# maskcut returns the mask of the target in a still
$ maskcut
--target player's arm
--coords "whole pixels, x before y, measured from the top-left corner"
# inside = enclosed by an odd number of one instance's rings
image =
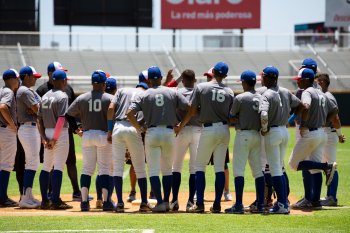
[[[268,113],[270,105],[270,104],[266,96],[263,96],[262,99],[262,101],[259,107],[260,116],[261,128],[261,135],[264,136],[268,133],[269,130],[268,125]]]
[[[135,127],[136,130],[141,133],[141,132],[145,131],[144,130],[138,122],[136,116],[135,116],[137,112],[136,110],[132,109],[128,109],[127,113],[127,117],[132,126]]]
[[[198,106],[193,104],[188,107],[187,112],[185,116],[181,122],[175,128],[175,132],[177,136],[182,129],[183,129],[193,116],[197,115],[198,113]]]
[[[112,102],[111,102],[108,109],[107,114],[107,129],[108,127],[107,141],[110,143],[112,143],[112,133],[114,125],[113,123],[113,119],[114,117],[116,104]]]
[[[6,105],[8,104],[1,103],[0,106],[0,110],[1,114],[8,124],[8,125],[12,130],[17,131],[17,129],[16,125],[11,116],[11,114],[8,106]]]

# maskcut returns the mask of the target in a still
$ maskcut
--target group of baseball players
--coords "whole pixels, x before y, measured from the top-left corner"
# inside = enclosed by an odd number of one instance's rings
[[[173,79],[169,71],[165,83],[160,68],[153,66],[139,73],[139,82],[135,88],[117,88],[116,80],[103,70],[95,70],[91,76],[92,90],[80,95],[70,104],[67,94],[67,70],[57,61],[49,65],[51,72],[50,81],[52,88],[41,97],[32,89],[40,75],[32,66],[25,66],[18,72],[14,69],[7,70],[2,74],[5,85],[0,91],[0,207],[12,207],[59,210],[73,208],[60,198],[63,170],[67,160],[70,141],[69,130],[81,136],[83,162],[80,179],[81,193],[81,211],[89,211],[91,178],[98,165],[97,190],[103,211],[124,212],[123,189],[123,177],[126,151],[130,154],[141,196],[140,212],[157,212],[178,211],[180,204],[178,198],[183,164],[187,150],[189,150],[189,191],[186,212],[195,213],[205,213],[204,197],[206,184],[205,171],[212,156],[215,173],[215,200],[209,212],[221,213],[221,201],[225,186],[225,167],[230,135],[229,126],[234,125],[236,132],[232,159],[235,191],[235,204],[223,212],[231,214],[242,214],[246,211],[243,205],[244,171],[248,160],[255,181],[256,200],[249,208],[250,213],[288,214],[291,208],[299,209],[319,207],[323,205],[337,205],[338,174],[336,160],[336,144],[345,141],[338,115],[338,108],[335,98],[328,90],[330,79],[326,73],[317,73],[317,63],[312,59],[305,59],[296,79],[299,89],[296,95],[278,85],[279,70],[269,65],[261,73],[262,88],[255,88],[258,78],[254,71],[246,70],[240,76],[243,92],[236,96],[223,82],[228,73],[228,65],[220,61],[204,74],[208,78],[207,82],[196,84],[195,72],[186,68],[178,79]],[[289,139],[287,124],[297,124],[297,141],[289,160],[289,166],[294,170],[302,170],[305,193],[304,198],[292,205],[288,202],[289,182],[284,167],[284,160]],[[25,153],[24,189],[18,204],[7,196],[10,173],[13,169],[17,150],[17,134]],[[43,166],[39,176],[41,201],[34,198],[32,192],[35,175],[40,163],[39,157],[40,145],[44,146]],[[157,202],[155,206],[149,203],[147,196],[147,175]],[[326,174],[327,197],[321,201],[322,171]],[[271,202],[272,189],[277,194],[276,203]],[[116,204],[111,199],[114,188],[117,196]],[[49,184],[53,189],[48,196]],[[183,88],[177,88],[181,81]]]

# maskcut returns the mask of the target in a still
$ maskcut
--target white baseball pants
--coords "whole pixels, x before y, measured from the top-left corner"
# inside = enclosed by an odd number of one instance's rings
[[[40,161],[40,152],[41,140],[39,132],[37,126],[30,125],[32,124],[30,123],[25,123],[19,127],[18,133],[18,137],[23,147],[25,154],[25,169],[28,170],[32,170],[36,171],[38,169]]]
[[[161,170],[163,176],[167,176],[172,175],[172,167],[174,155],[175,137],[173,130],[165,127],[166,126],[159,126],[155,127],[149,128],[148,129],[145,136],[145,147],[146,157],[149,175],[150,177],[155,176],[159,176]]]
[[[14,166],[17,148],[17,142],[16,133],[12,130],[7,127],[7,128],[0,127],[0,170],[11,172],[12,171]]]
[[[195,162],[196,167],[196,171],[202,171],[204,172],[212,154],[213,154],[213,157],[215,173],[224,172],[224,169],[226,153],[230,138],[230,134],[228,125],[224,125],[224,124],[220,122],[218,123],[213,123],[213,125],[208,127],[203,127],[201,133],[198,146],[197,153],[196,164]]]
[[[245,167],[248,160],[251,168],[252,174],[254,178],[258,178],[263,176],[261,168],[261,160],[260,156],[261,144],[261,140],[259,132],[255,130],[236,130],[236,136],[233,151],[233,167],[234,177],[244,176]]]
[[[289,164],[290,166],[293,170],[297,170],[300,161],[306,160],[306,159],[317,162],[322,162],[324,146],[325,146],[327,140],[327,136],[322,127],[317,130],[309,132],[305,132],[304,136],[299,139],[296,144],[292,152],[292,154],[289,160]],[[322,171],[316,170],[312,170],[309,172],[314,173],[320,172]]]
[[[127,121],[117,121],[114,127],[112,137],[113,165],[114,169],[113,176],[117,176],[121,177],[123,176],[125,160],[125,154],[127,147],[130,153],[132,163],[134,167],[137,179],[146,177],[145,158],[145,153],[142,138],[135,128]]]
[[[183,128],[183,129],[176,138],[175,141],[176,148],[175,149],[175,156],[172,169],[173,172],[177,172],[181,173],[182,172],[183,164],[185,156],[188,148],[189,150],[190,155],[189,168],[189,173],[191,174],[195,174],[195,164],[197,152],[198,145],[202,127],[192,126],[187,126]]]
[[[50,150],[45,148],[44,151],[44,159],[43,166],[42,170],[49,172],[51,171],[54,166],[55,171],[56,170],[63,171],[65,166],[69,151],[69,147],[66,145],[69,145],[69,141],[68,128],[63,128],[61,134],[56,143],[53,149]],[[45,130],[45,134],[48,139],[52,139],[54,132],[55,128],[48,128],[46,129]]]
[[[336,160],[337,144],[339,143],[339,139],[337,133],[335,132],[331,132],[331,128],[329,127],[325,128],[325,130],[327,136],[327,140],[324,149],[323,154],[323,158],[322,162],[326,162],[331,163],[336,162]]]
[[[92,176],[95,170],[96,164],[98,164],[98,175],[108,175],[110,174],[112,159],[112,145],[107,142],[107,132],[99,130],[88,130],[83,133],[82,140],[82,145],[83,163],[82,174]]]

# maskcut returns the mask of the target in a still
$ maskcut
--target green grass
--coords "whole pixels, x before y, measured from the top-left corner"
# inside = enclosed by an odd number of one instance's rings
[[[338,195],[338,203],[345,208],[317,211],[310,215],[300,216],[302,215],[278,216],[247,215],[241,216],[204,214],[206,215],[180,214],[120,214],[116,215],[110,214],[78,216],[52,216],[44,217],[40,216],[26,217],[0,216],[0,230],[52,230],[75,229],[78,231],[84,229],[155,229],[156,232],[188,232],[196,230],[203,232],[227,232],[231,231],[256,232],[349,232],[350,220],[350,208],[346,208],[350,205],[350,196],[348,192],[350,185],[350,156],[350,148],[348,143],[338,145],[339,182]],[[292,194],[300,198],[303,194],[303,190],[301,173],[292,171],[287,168],[290,181],[290,185]],[[207,172],[207,191],[214,191],[214,175],[213,168],[208,165]],[[254,182],[251,176],[249,166],[247,166],[246,173],[246,178],[245,191],[254,191]],[[188,161],[185,161],[181,190],[187,192],[188,182]],[[12,173],[9,190],[9,195],[18,195],[18,190],[14,173]],[[62,189],[62,193],[72,193],[71,186],[67,176],[65,173]],[[294,129],[290,129],[291,138],[286,156],[287,161],[295,143],[294,136]],[[34,189],[34,193],[39,194],[38,174],[35,180]],[[130,191],[128,178],[125,178],[124,192]],[[232,153],[234,137],[234,132],[232,131],[230,143],[230,152]],[[80,151],[80,140],[78,138],[76,142],[78,154]],[[350,128],[344,128],[345,135],[350,135]],[[79,171],[82,164],[80,160],[76,163]],[[323,197],[327,188],[323,185]],[[94,192],[94,181],[90,192]],[[231,191],[234,191],[231,178]],[[231,163],[230,165],[230,172],[232,172]]]

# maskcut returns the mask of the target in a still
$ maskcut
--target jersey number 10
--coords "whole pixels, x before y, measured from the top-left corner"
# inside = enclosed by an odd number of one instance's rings
[[[102,109],[102,103],[100,99],[91,100],[93,99],[91,99],[88,101],[89,105],[89,112],[100,112]]]

